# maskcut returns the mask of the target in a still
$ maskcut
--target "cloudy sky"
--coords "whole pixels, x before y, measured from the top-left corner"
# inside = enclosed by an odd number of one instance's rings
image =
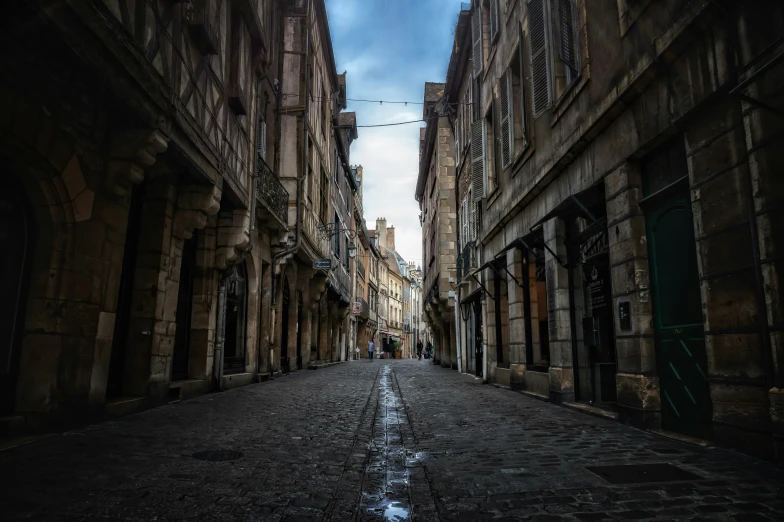
[[[408,101],[422,102],[425,81],[444,82],[453,40],[453,33],[461,2],[453,0],[326,0],[338,72],[347,71],[348,98],[375,100]],[[374,229],[376,217],[386,217],[388,226],[395,225],[396,249],[406,260],[421,263],[421,229],[418,218],[419,210],[414,194],[418,170],[419,132],[422,122],[401,126],[359,129],[359,138],[351,147],[351,163],[364,166],[364,216],[369,229]],[[348,101],[348,111],[356,111],[359,126],[381,124],[422,119],[422,105],[410,105],[366,103]]]

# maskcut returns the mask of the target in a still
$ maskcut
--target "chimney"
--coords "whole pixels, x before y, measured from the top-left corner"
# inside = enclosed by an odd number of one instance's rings
[[[395,233],[394,226],[392,226],[387,229],[386,238],[386,247],[391,250],[395,250]]]
[[[376,232],[378,240],[378,246],[381,253],[383,257],[387,257],[384,248],[387,244],[387,235],[386,218],[382,217],[376,219]]]

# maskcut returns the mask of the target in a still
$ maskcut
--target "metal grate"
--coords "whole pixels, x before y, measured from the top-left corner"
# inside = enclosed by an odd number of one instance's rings
[[[193,454],[192,457],[199,460],[219,462],[236,460],[244,457],[244,453],[236,450],[213,449],[198,452]]]
[[[612,484],[627,484],[653,482],[669,482],[699,480],[701,477],[670,464],[641,464],[639,465],[626,465],[604,466],[587,467],[588,470],[604,479]]]

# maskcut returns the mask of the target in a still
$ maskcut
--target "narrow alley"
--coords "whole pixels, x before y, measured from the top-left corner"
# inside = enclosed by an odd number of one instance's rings
[[[442,368],[424,360],[374,361],[361,360],[183,401],[0,452],[2,475],[0,507],[4,520],[245,520],[268,521],[313,520],[412,520],[417,521],[486,520],[777,520],[784,509],[784,480],[778,467],[727,449],[691,445],[544,402]],[[616,465],[648,466],[630,471]]]

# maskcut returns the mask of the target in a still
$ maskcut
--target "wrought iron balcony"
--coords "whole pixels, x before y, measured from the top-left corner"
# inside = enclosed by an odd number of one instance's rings
[[[365,299],[361,297],[358,297],[358,301],[359,301],[361,306],[360,309],[360,317],[364,318],[366,319],[370,317],[370,309],[369,305]]]
[[[457,261],[457,280],[461,281],[471,269],[476,268],[475,242],[471,241],[465,245]]]
[[[288,225],[288,210],[289,194],[277,177],[262,158],[258,157],[258,162],[257,197],[260,203],[266,208],[268,212],[278,220],[284,227]]]

